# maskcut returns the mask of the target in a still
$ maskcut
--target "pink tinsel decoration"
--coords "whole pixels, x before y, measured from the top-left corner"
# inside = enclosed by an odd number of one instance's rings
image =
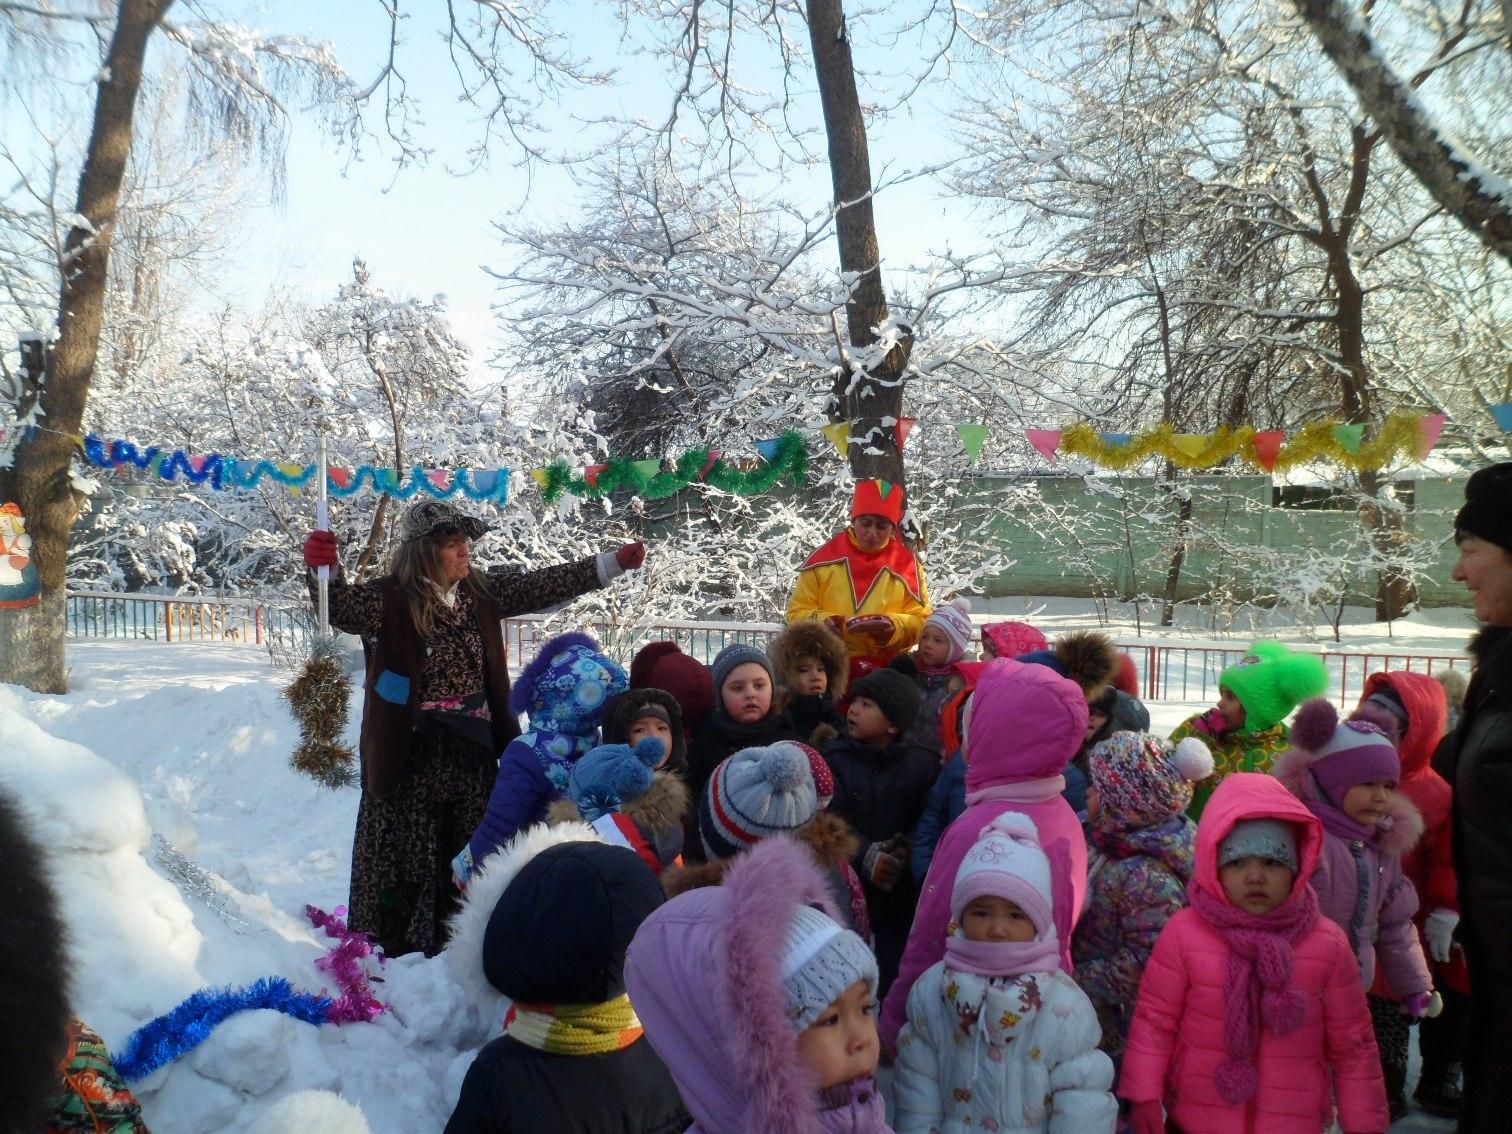
[[[311,923],[337,942],[329,952],[315,961],[316,966],[333,977],[343,995],[333,1001],[328,1013],[328,1021],[334,1023],[369,1022],[387,1009],[373,995],[360,959],[374,955],[381,965],[384,961],[382,953],[367,935],[350,929],[342,919],[346,909],[339,907],[331,914],[309,904],[304,909]]]

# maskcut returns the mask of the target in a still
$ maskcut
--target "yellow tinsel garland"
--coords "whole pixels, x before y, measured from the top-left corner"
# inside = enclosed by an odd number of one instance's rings
[[[1088,460],[1101,467],[1117,470],[1131,469],[1153,457],[1162,458],[1183,469],[1209,469],[1236,457],[1254,467],[1266,469],[1252,447],[1256,431],[1251,427],[1221,428],[1208,435],[1178,434],[1167,422],[1133,436],[1124,444],[1111,443],[1089,425],[1081,422],[1062,431],[1058,452]],[[1344,423],[1332,419],[1313,423],[1289,435],[1270,469],[1283,470],[1325,459],[1358,470],[1385,467],[1400,459],[1418,459],[1424,439],[1420,415],[1399,412],[1389,415],[1374,436],[1363,440],[1352,453],[1333,432]]]

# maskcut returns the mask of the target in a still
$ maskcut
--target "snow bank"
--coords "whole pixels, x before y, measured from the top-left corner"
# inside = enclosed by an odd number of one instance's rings
[[[332,943],[302,917],[306,901],[329,909],[344,902],[357,793],[323,791],[286,768],[296,731],[278,695],[288,677],[247,646],[71,643],[73,693],[56,698],[0,685],[0,787],[17,800],[49,852],[70,935],[75,1010],[118,1050],[129,1034],[194,992],[280,974],[300,989],[317,993],[333,984],[313,963]],[[391,1009],[371,1024],[313,1026],[272,1011],[243,1012],[219,1026],[201,1046],[134,1085],[151,1128],[164,1134],[284,1134],[414,1134],[443,1128],[475,1050],[497,1033],[496,1004],[471,1005],[443,958],[389,961],[372,988]],[[162,835],[218,879],[235,925],[176,883],[154,853],[153,833]]]

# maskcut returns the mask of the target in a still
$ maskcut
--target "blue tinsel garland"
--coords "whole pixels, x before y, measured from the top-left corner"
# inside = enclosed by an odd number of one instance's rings
[[[216,1026],[232,1015],[246,1010],[271,1009],[315,1025],[325,1023],[334,1002],[328,997],[298,992],[283,977],[267,977],[241,988],[205,989],[193,994],[169,1012],[145,1024],[128,1038],[114,1060],[117,1072],[128,1082],[140,1079],[198,1046]]]

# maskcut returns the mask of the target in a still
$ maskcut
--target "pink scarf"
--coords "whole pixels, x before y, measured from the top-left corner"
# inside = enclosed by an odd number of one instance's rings
[[[971,941],[957,934],[948,935],[945,945],[945,961],[948,968],[988,977],[1015,977],[1028,973],[1060,971],[1061,967],[1060,946],[1052,932],[1047,938],[1024,942],[995,942]]]
[[[1265,915],[1252,915],[1195,883],[1188,887],[1189,903],[1223,939],[1228,949],[1227,986],[1233,994],[1228,998],[1224,1023],[1226,1058],[1215,1071],[1214,1082],[1221,1097],[1234,1106],[1246,1102],[1256,1091],[1259,1077],[1254,1062],[1262,1024],[1275,1036],[1285,1036],[1297,1030],[1304,1022],[1308,1002],[1304,992],[1291,986],[1294,947],[1316,924],[1320,916],[1317,899],[1311,885],[1299,884],[1287,901]]]
[[[1066,785],[1063,774],[1050,777],[994,785],[966,793],[966,802],[969,807],[983,801],[1003,801],[1025,803],[1036,803],[1048,801],[1061,795]]]

